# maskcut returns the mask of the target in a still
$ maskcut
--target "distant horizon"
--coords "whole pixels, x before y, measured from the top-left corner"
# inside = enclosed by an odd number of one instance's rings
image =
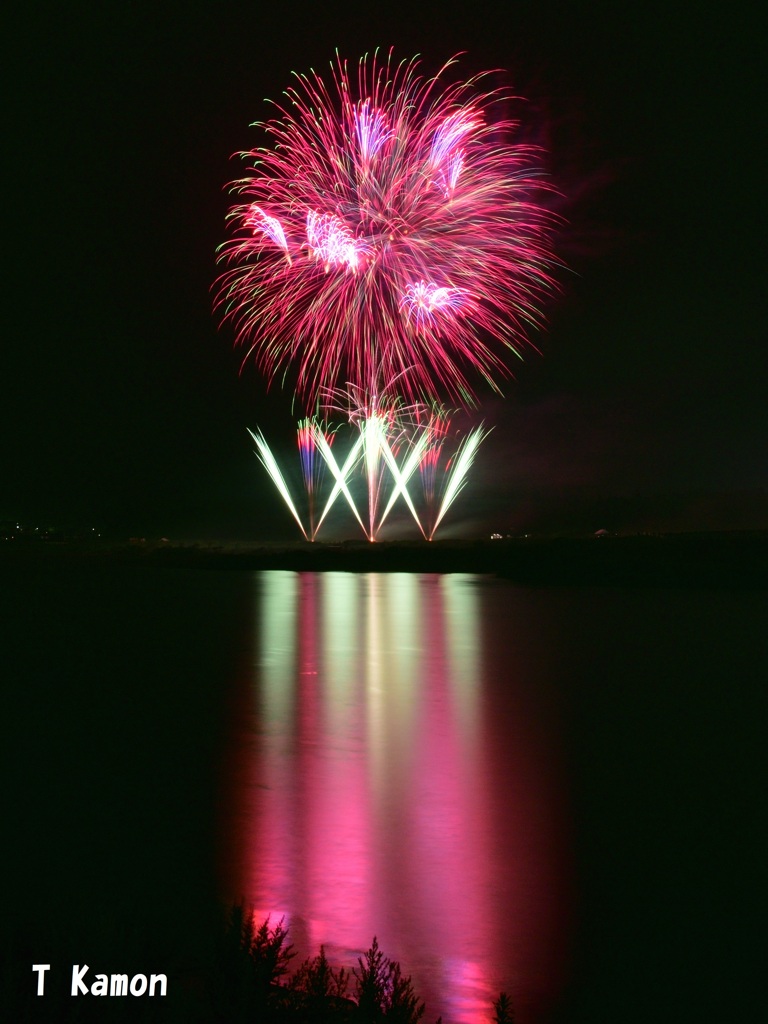
[[[494,533],[516,536],[531,534],[539,536],[588,535],[604,530],[614,534],[741,531],[768,530],[768,489],[714,490],[700,489],[650,494],[615,494],[597,498],[575,486],[549,494],[543,492],[517,495],[506,515],[499,509],[477,509],[469,499],[465,510],[461,498],[438,530],[435,539],[483,538]],[[277,504],[277,500],[253,508],[253,512],[224,507],[194,516],[194,509],[175,509],[165,516],[138,514],[124,521],[68,512],[9,514],[9,510],[0,510],[0,535],[14,529],[17,522],[26,532],[41,531],[75,534],[81,539],[93,533],[111,540],[138,536],[163,537],[176,541],[207,540],[254,543],[286,543],[303,539],[286,509]],[[365,538],[349,512],[342,509],[325,521],[317,540],[333,542]],[[421,538],[412,519],[393,516],[381,531],[380,540],[407,541]]]
[[[372,541],[362,534],[339,537],[319,536],[312,541],[301,536],[263,537],[205,532],[194,534],[171,534],[148,531],[123,531],[101,532],[93,528],[76,526],[37,528],[20,524],[21,528],[13,532],[0,522],[0,544],[12,545],[17,540],[22,547],[30,543],[118,546],[145,545],[149,547],[193,547],[198,546],[249,549],[264,547],[290,548],[375,546],[406,547],[475,544],[510,541],[543,541],[580,540],[604,537],[618,539],[689,536],[756,535],[768,534],[768,525],[740,526],[689,526],[682,528],[607,529],[602,526],[594,530],[573,528],[520,532],[500,531],[437,535],[430,540],[416,533],[411,536],[381,536]]]

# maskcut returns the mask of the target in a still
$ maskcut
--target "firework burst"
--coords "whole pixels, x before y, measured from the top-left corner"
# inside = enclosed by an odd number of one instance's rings
[[[237,199],[228,216],[231,236],[220,249],[216,304],[247,354],[267,377],[293,381],[299,402],[316,414],[299,422],[298,441],[310,519],[307,532],[263,434],[252,434],[259,456],[307,540],[312,540],[340,494],[371,541],[399,498],[406,503],[423,535],[429,540],[466,483],[468,470],[487,431],[477,427],[463,440],[443,475],[439,506],[435,488],[441,451],[450,426],[445,397],[463,409],[475,403],[474,381],[478,378],[497,391],[510,352],[520,356],[531,328],[541,324],[540,305],[555,286],[551,246],[555,221],[544,200],[551,189],[539,171],[539,150],[521,140],[517,127],[504,113],[513,97],[506,90],[486,90],[487,75],[451,82],[455,60],[448,61],[433,78],[423,75],[417,59],[396,62],[391,53],[363,58],[354,71],[338,57],[326,79],[316,74],[298,75],[272,119],[257,123],[265,138],[262,146],[241,154],[247,170],[230,188]],[[332,427],[322,424],[334,411],[356,429],[357,437],[343,460],[331,451]],[[360,465],[367,483],[367,526],[357,508],[348,480]],[[409,495],[408,482],[420,471],[426,505],[426,530]],[[325,469],[334,479],[321,516],[316,514]]]
[[[391,53],[362,59],[354,72],[338,58],[327,82],[317,74],[299,75],[272,119],[258,123],[268,144],[241,154],[248,169],[231,187],[238,200],[229,213],[232,237],[221,247],[217,302],[247,353],[268,378],[290,371],[305,408],[316,408],[330,389],[351,386],[369,396],[396,380],[408,401],[432,404],[445,394],[464,407],[474,402],[472,378],[479,377],[495,388],[505,372],[504,354],[521,352],[530,326],[540,324],[540,301],[553,289],[552,218],[542,200],[547,186],[540,172],[537,149],[517,139],[515,123],[493,116],[512,99],[506,91],[484,90],[485,75],[458,84],[449,81],[455,61],[449,61],[433,78],[422,75],[417,59],[397,63]]]

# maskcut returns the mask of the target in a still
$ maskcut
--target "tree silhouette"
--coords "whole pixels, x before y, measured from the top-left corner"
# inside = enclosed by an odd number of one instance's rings
[[[498,999],[494,1001],[495,1016],[493,1017],[494,1024],[515,1024],[513,1007],[511,999],[505,992],[501,992]]]
[[[356,980],[356,995],[358,1006],[357,1019],[366,1024],[378,1024],[385,1021],[389,1024],[416,1024],[424,1014],[425,1004],[419,1000],[414,991],[410,976],[403,976],[399,962],[390,961],[379,947],[376,936],[364,957],[358,958],[359,971],[352,969]]]

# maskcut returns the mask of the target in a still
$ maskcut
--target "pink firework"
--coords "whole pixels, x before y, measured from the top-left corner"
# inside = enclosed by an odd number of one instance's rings
[[[449,61],[434,78],[421,75],[416,59],[396,63],[391,54],[362,59],[354,75],[341,59],[332,65],[329,84],[316,74],[300,75],[273,119],[259,123],[268,144],[241,155],[248,163],[245,175],[231,186],[239,201],[228,213],[233,235],[221,248],[217,303],[251,357],[268,377],[289,372],[307,409],[315,407],[330,390],[351,387],[369,395],[396,382],[409,401],[432,403],[447,396],[465,406],[474,402],[473,376],[483,378],[492,388],[507,373],[503,357],[524,347],[528,330],[541,324],[540,304],[555,287],[551,247],[553,218],[542,200],[548,189],[537,163],[538,150],[516,138],[516,124],[493,115],[512,98],[505,91],[482,91],[483,76],[459,83],[446,82],[456,61]]]
[[[420,465],[420,470],[424,495],[430,513],[434,506],[436,480],[441,453],[445,442],[450,430],[450,412],[442,407],[435,406],[431,411],[424,429],[429,437]]]
[[[335,434],[328,425],[314,417],[300,420],[297,429],[297,439],[303,478],[307,499],[309,519],[309,539],[314,540],[317,529],[316,522],[316,502],[321,486],[326,466],[325,460],[318,452],[318,437],[330,449]]]

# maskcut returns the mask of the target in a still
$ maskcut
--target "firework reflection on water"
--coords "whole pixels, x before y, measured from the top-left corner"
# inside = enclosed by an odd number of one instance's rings
[[[446,1024],[469,1024],[492,1019],[491,1001],[502,989],[512,993],[521,1021],[546,1020],[546,1007],[556,1002],[567,952],[567,881],[558,750],[546,723],[551,710],[540,693],[538,660],[509,660],[516,648],[536,652],[513,613],[529,596],[509,587],[499,607],[499,594],[470,575],[255,573],[254,662],[244,686],[234,745],[241,753],[225,880],[226,893],[252,901],[259,915],[284,916],[301,956],[314,955],[323,943],[333,963],[351,968],[375,935],[386,954],[400,961],[427,1005],[426,1021],[441,1013]]]

